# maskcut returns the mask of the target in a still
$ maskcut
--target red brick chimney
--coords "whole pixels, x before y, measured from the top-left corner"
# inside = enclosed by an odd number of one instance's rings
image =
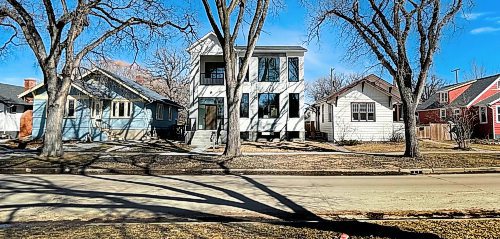
[[[142,84],[140,85],[144,84],[145,80],[143,76],[141,75],[136,75],[135,77],[135,81],[140,84]]]
[[[24,79],[24,90],[26,91],[33,88],[36,84],[36,79],[26,78],[28,79]]]
[[[24,79],[24,91],[30,90],[31,89],[36,86],[36,79],[28,78],[26,79]],[[25,102],[32,103],[33,103],[33,97],[31,97],[31,93],[30,95],[23,97]]]

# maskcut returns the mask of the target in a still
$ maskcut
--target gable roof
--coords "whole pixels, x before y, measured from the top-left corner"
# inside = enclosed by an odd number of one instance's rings
[[[417,108],[417,110],[426,110],[442,108],[447,106],[456,107],[464,107],[468,106],[476,99],[496,81],[500,76],[500,74],[486,77],[461,83],[449,85],[441,88],[435,93],[429,97],[429,99],[421,103]],[[471,86],[467,89],[453,101],[449,104],[439,102],[439,93],[444,91],[448,91],[471,84],[469,85]]]
[[[500,92],[498,92],[487,98],[475,104],[475,105],[480,106],[490,106],[494,104],[499,101],[500,101]]]
[[[379,77],[373,74],[371,74],[366,77],[364,77],[361,79],[355,81],[336,92],[324,98],[317,101],[316,103],[318,103],[326,101],[331,100],[347,92],[359,84],[366,82],[376,89],[389,96],[394,97],[395,101],[401,101],[399,93],[396,87]],[[392,89],[390,93],[389,91],[390,86]]]
[[[451,106],[468,106],[479,96],[493,84],[500,76],[500,74],[496,75],[495,75],[483,78],[477,80],[465,91],[460,95],[457,99],[450,103]]]
[[[16,96],[24,91],[24,87],[12,85],[8,84],[0,83],[0,102],[11,105],[32,105],[32,103],[25,102],[25,101],[20,98]]]
[[[151,102],[159,101],[179,108],[183,108],[179,104],[140,84],[135,81],[125,77],[122,77],[109,71],[99,68],[94,68],[87,72],[72,82],[72,86],[76,88],[86,94],[91,96],[95,96],[101,98],[109,98],[109,95],[104,91],[98,87],[91,84],[88,84],[82,79],[90,74],[98,72],[106,76],[112,80],[123,86],[127,89],[143,98],[148,101]],[[43,86],[45,84],[41,83],[31,89],[20,94],[18,97],[24,96]]]

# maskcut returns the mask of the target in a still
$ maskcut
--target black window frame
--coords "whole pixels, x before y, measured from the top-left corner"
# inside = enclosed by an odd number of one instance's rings
[[[354,122],[376,122],[376,107],[375,102],[352,102],[351,105],[351,121]],[[372,114],[372,120],[370,120],[370,114]],[[370,112],[370,108],[373,109],[373,112]],[[364,106],[364,111],[366,112],[363,112],[362,106]],[[355,114],[357,117],[357,119],[355,119]],[[373,107],[368,107],[371,106]]]
[[[65,114],[64,114],[66,118],[72,118],[76,117],[76,100],[74,99],[68,99],[67,104],[65,108]]]
[[[300,118],[300,94],[298,93],[289,93],[289,118]],[[292,97],[295,102],[296,99],[296,104],[292,104]]]
[[[393,122],[403,122],[404,118],[403,117],[403,105],[401,104],[395,104],[393,107]]]
[[[258,60],[258,81],[261,82],[280,82],[280,58],[278,57],[269,57],[265,56],[267,57],[259,57]],[[267,64],[262,60],[274,60],[275,62],[275,67],[277,67],[276,72],[277,72],[277,76],[271,80],[269,76],[270,76],[269,72],[271,71],[270,66],[266,68],[266,66],[262,66],[262,64]],[[264,70],[264,72],[261,71]],[[268,72],[267,73],[267,74],[264,73]]]
[[[247,67],[247,71],[244,79],[243,82],[249,82],[249,67]],[[244,57],[239,57],[239,68],[240,72],[242,70],[243,58]]]
[[[242,95],[240,103],[240,118],[249,118],[249,93],[242,93]]]
[[[224,85],[225,79],[225,73],[224,62],[205,62],[205,73],[201,73],[200,85]],[[209,76],[211,77],[206,77]]]
[[[291,82],[298,82],[300,81],[299,70],[300,69],[299,62],[299,57],[289,57],[288,60],[288,81]],[[291,67],[293,62],[296,62],[296,67]],[[291,76],[295,76],[297,78],[295,79],[291,79]]]
[[[280,94],[278,93],[259,93],[258,96],[258,118],[261,119],[276,119],[280,117]],[[273,105],[269,100],[269,99],[270,94],[271,95],[275,96],[273,101],[277,103],[276,107],[277,111],[276,112],[276,116],[272,116],[271,112],[272,112],[271,106]],[[267,94],[267,105],[263,106],[262,107],[261,101],[261,97],[266,96]],[[264,112],[266,107],[268,112],[269,113],[267,118],[264,117]]]

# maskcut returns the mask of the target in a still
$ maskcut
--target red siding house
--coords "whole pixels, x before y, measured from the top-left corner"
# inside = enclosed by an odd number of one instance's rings
[[[474,136],[480,138],[493,138],[500,139],[500,74],[479,79],[451,85],[442,88],[426,101],[421,103],[417,109],[419,124],[440,123],[446,123],[447,116],[454,114],[460,114],[464,109],[471,110],[477,114],[478,123],[474,131]]]

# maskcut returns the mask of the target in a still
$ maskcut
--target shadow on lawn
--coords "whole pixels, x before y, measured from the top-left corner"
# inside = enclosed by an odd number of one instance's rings
[[[81,180],[91,179],[100,184],[111,183],[126,184],[130,187],[150,188],[155,190],[151,193],[136,193],[124,191],[115,191],[83,190],[76,187],[61,186],[56,182],[32,175],[5,177],[0,180],[0,189],[5,192],[0,195],[0,211],[3,211],[3,223],[16,223],[16,215],[25,209],[46,209],[50,216],[56,215],[57,211],[50,210],[68,210],[85,209],[84,212],[94,211],[99,214],[97,221],[114,220],[121,222],[132,221],[141,221],[137,216],[141,213],[147,213],[149,219],[141,222],[157,221],[214,221],[231,222],[246,221],[250,219],[230,216],[218,215],[198,210],[173,207],[171,202],[182,202],[192,204],[187,208],[196,208],[200,205],[226,206],[260,214],[279,219],[272,224],[285,225],[300,228],[310,228],[341,233],[346,233],[352,236],[368,237],[372,236],[386,238],[440,238],[434,234],[403,231],[398,228],[356,221],[335,221],[325,220],[311,212],[307,209],[250,177],[234,175],[243,186],[256,188],[267,196],[279,202],[286,210],[268,205],[238,191],[224,188],[211,183],[207,183],[183,178],[163,176],[149,176],[161,180],[162,184],[143,180],[147,178],[109,177],[90,175],[81,176]],[[19,194],[36,194],[38,202],[9,204],[5,202],[7,198]],[[51,198],[64,198],[54,202]],[[154,203],[143,203],[155,199]],[[9,229],[5,227],[4,232],[9,233]],[[197,187],[203,190],[192,190]],[[217,198],[217,194],[225,196]],[[93,203],[86,202],[81,199],[88,200]]]
[[[262,150],[272,150],[279,149],[283,151],[291,151],[314,152],[338,152],[340,151],[329,147],[318,146],[319,141],[294,142],[282,141],[284,142],[252,142],[248,141],[243,144]]]

